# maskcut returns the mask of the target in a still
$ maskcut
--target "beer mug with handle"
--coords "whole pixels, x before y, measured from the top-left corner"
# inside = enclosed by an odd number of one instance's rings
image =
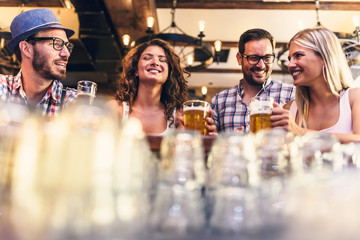
[[[185,185],[191,183],[194,185],[203,185],[205,181],[205,168],[203,148],[201,138],[199,133],[186,130],[175,130],[162,140],[160,152],[161,160],[159,172],[159,181],[163,182],[167,182],[170,184],[178,184]]]
[[[192,130],[196,130],[202,134],[203,135],[207,135],[208,132],[206,128],[207,124],[205,120],[206,117],[209,117],[210,104],[208,102],[200,100],[188,100],[190,101],[186,101],[183,105],[184,117],[184,125],[186,129]]]
[[[256,96],[250,100],[250,132],[255,133],[263,129],[271,128],[271,123],[270,118],[272,111],[274,99],[272,97],[268,96]]]
[[[96,95],[97,88],[97,84],[94,82],[87,80],[82,80],[77,83],[77,100],[78,102],[87,104],[91,105],[93,102]]]

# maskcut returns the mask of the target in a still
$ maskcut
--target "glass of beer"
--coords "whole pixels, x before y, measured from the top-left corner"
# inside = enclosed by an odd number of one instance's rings
[[[250,131],[251,133],[255,133],[259,131],[259,130],[271,128],[271,123],[270,118],[272,111],[274,99],[272,97],[268,96],[256,96],[250,100]]]
[[[186,129],[199,131],[202,135],[206,135],[208,134],[208,130],[206,128],[207,123],[205,120],[206,117],[209,117],[210,105],[208,102],[200,100],[188,100],[183,104],[184,120],[184,125]]]
[[[87,80],[82,80],[77,83],[77,89],[78,93],[77,94],[77,98],[78,102],[85,103],[91,105],[93,102],[96,95],[97,88],[97,84],[94,82]]]

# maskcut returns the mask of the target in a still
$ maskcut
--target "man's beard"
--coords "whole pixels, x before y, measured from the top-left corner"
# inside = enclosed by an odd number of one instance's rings
[[[51,68],[47,62],[45,57],[44,56],[40,56],[40,54],[34,48],[34,57],[32,63],[34,70],[37,72],[43,77],[50,80],[65,80],[66,78],[66,70],[62,70],[58,73],[55,73],[51,71]]]
[[[244,76],[244,78],[250,85],[257,86],[262,86],[267,80],[270,76],[271,72],[267,69],[262,69],[254,67],[254,68],[249,69],[248,72],[243,72]],[[263,79],[259,79],[254,77],[252,73],[252,70],[257,70],[261,71],[263,70],[265,71],[265,75],[264,75]]]

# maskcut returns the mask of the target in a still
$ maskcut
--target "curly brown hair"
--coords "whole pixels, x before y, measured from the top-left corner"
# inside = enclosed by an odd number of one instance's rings
[[[164,113],[166,116],[167,120],[171,121],[171,126],[174,122],[173,113],[175,109],[181,109],[183,103],[187,100],[188,94],[188,83],[184,75],[190,76],[190,73],[181,66],[179,57],[172,48],[169,43],[160,39],[154,39],[141,44],[130,50],[123,60],[122,63],[123,70],[121,74],[119,89],[116,94],[116,98],[120,103],[126,101],[129,105],[131,113],[132,109],[132,106],[137,96],[139,83],[139,79],[136,75],[138,68],[138,64],[142,53],[150,46],[160,46],[164,51],[167,59],[169,71],[168,77],[163,85],[160,100],[164,105],[165,109]]]

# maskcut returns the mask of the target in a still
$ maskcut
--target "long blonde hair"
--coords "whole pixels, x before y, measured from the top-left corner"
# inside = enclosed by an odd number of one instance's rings
[[[323,72],[326,84],[329,89],[334,95],[339,96],[341,91],[350,87],[353,80],[352,75],[340,42],[336,35],[329,30],[323,27],[317,27],[305,29],[297,33],[289,42],[289,47],[293,42],[301,46],[312,50],[323,59],[324,63]],[[308,118],[310,101],[309,87],[303,86],[298,86],[296,89],[295,100],[298,108],[299,126],[307,128],[307,124],[306,123]]]

